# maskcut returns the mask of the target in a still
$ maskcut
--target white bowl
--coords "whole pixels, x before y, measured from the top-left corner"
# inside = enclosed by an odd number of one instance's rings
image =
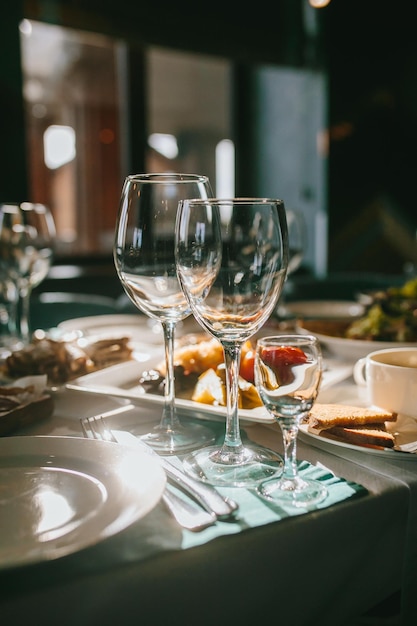
[[[302,333],[315,335],[319,340],[323,347],[334,357],[354,362],[359,359],[374,351],[387,348],[406,347],[417,347],[417,342],[405,342],[379,341],[352,339],[345,338],[341,336],[343,329],[350,321],[334,320],[315,320],[311,319],[303,322],[299,321],[297,325],[297,330]]]
[[[365,308],[363,304],[354,301],[346,300],[307,300],[301,301],[285,302],[279,309],[279,314],[286,317],[299,317],[305,319],[348,319],[362,316],[365,312]]]

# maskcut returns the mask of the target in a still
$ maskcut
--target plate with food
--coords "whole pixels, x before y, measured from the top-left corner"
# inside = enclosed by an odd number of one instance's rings
[[[40,376],[29,376],[11,381],[11,382],[0,385],[0,436],[7,436],[22,428],[29,426],[35,423],[49,418],[53,414],[54,408],[54,399],[47,389],[47,378],[44,374]]]
[[[343,448],[396,460],[417,462],[417,420],[404,415],[394,413],[375,406],[369,406],[354,384],[344,383],[336,388],[321,391],[315,404],[305,422],[300,425],[300,438],[310,444],[330,452],[335,448]]]
[[[297,327],[300,332],[309,333],[316,335],[329,352],[336,356],[354,361],[365,356],[373,351],[386,348],[396,347],[417,346],[417,279],[408,280],[402,287],[389,288],[383,291],[376,292],[368,303],[364,314],[354,319],[298,319]]]
[[[80,337],[76,334],[55,337],[42,331],[34,333],[31,343],[12,351],[3,361],[1,365],[1,379],[5,382],[28,376],[45,376],[48,388],[56,388],[75,378],[107,367],[114,364],[124,362],[133,358],[134,351],[129,337],[114,331],[112,336],[102,336]],[[147,352],[146,355],[135,354],[137,360],[147,360],[151,356]]]
[[[203,419],[225,420],[226,414],[226,400],[225,375],[223,349],[218,341],[201,334],[185,336],[178,342],[174,356],[176,391],[176,406],[181,414]],[[68,389],[89,393],[103,394],[130,400],[134,404],[163,405],[164,363],[160,355],[145,365],[134,360],[80,377],[66,385]],[[274,423],[273,419],[263,406],[253,382],[254,351],[252,342],[248,341],[243,345],[240,369],[239,390],[239,412],[241,420],[249,422]],[[322,384],[323,389],[350,376],[352,372],[351,366],[330,360],[325,363]]]
[[[417,346],[417,339],[414,341],[404,341],[380,340],[371,338],[361,339],[359,335],[353,336],[349,336],[349,330],[355,322],[343,320],[323,320],[311,319],[309,320],[297,320],[297,327],[298,332],[313,334],[320,340],[320,342],[334,358],[344,359],[353,362],[361,358],[374,351],[386,348]]]

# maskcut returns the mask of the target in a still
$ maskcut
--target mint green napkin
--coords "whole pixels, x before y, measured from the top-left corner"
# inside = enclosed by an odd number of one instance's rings
[[[329,492],[326,499],[316,505],[305,508],[292,507],[288,506],[282,507],[264,500],[256,494],[254,490],[243,488],[218,488],[221,493],[234,499],[239,505],[239,509],[233,521],[218,521],[215,525],[197,533],[186,530],[183,530],[182,548],[185,549],[204,544],[219,536],[239,533],[241,531],[279,521],[286,518],[304,514],[331,506],[342,501],[368,493],[365,487],[356,483],[337,477],[327,468],[314,466],[305,461],[300,461],[298,465],[300,476],[304,478],[310,478],[323,482]]]

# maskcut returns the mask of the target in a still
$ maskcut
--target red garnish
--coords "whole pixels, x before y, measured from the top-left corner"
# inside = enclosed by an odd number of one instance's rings
[[[255,353],[252,349],[245,353],[242,357],[240,368],[240,376],[249,382],[254,383],[254,369]]]
[[[261,357],[266,366],[273,370],[279,384],[283,385],[291,383],[294,379],[294,375],[292,371],[292,367],[307,362],[307,355],[299,348],[291,346],[270,346],[262,348]]]

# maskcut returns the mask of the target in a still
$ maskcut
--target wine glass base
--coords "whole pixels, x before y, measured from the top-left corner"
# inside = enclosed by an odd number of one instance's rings
[[[328,493],[326,488],[318,481],[297,477],[293,479],[282,478],[269,480],[262,483],[256,488],[256,492],[267,501],[275,503],[279,505],[290,505],[296,507],[307,507],[318,503],[324,500]]]
[[[171,455],[184,454],[208,444],[212,443],[215,439],[215,433],[209,428],[199,424],[187,424],[187,426],[177,425],[172,429],[168,429],[158,426],[151,432],[141,436],[140,440],[152,447],[154,451],[161,455]]]
[[[193,477],[216,486],[231,487],[253,487],[263,481],[283,471],[283,460],[281,456],[273,451],[261,446],[247,445],[239,453],[229,452],[221,446],[212,446],[195,451],[183,459],[184,470]]]

